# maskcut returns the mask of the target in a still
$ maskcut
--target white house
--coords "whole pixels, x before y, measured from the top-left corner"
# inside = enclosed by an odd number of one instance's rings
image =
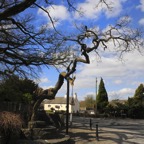
[[[55,99],[51,100],[45,100],[44,105],[44,110],[51,110],[62,111],[66,111],[67,107],[67,97],[66,95],[63,97],[55,97]],[[77,94],[75,93],[73,97],[69,97],[69,113],[75,113],[79,112],[79,102],[77,98]]]

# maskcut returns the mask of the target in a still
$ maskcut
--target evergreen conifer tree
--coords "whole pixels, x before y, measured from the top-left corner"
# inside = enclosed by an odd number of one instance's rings
[[[140,118],[144,118],[144,110],[143,112],[144,106],[144,85],[142,84],[140,84],[135,91],[135,93],[133,97],[132,98],[128,98],[128,113],[129,117]]]
[[[103,113],[105,108],[106,108],[106,107],[108,103],[108,95],[106,90],[105,87],[104,83],[102,77],[100,81],[98,93],[96,97],[97,109],[100,113]]]
[[[144,98],[144,85],[142,84],[140,84],[136,90],[134,96],[134,98],[139,98],[137,99],[143,100]]]

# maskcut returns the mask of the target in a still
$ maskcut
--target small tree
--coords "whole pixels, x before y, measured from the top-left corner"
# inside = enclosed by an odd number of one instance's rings
[[[93,95],[87,95],[85,98],[85,104],[87,108],[94,108],[95,102]]]
[[[85,101],[81,101],[79,102],[80,106],[81,107],[86,107]]]
[[[110,102],[109,103],[107,106],[106,110],[110,117],[111,116],[118,117],[122,117],[127,115],[127,112],[128,108],[126,102],[127,104],[127,101],[116,99],[117,100],[113,100]]]
[[[108,95],[106,90],[105,87],[104,83],[102,78],[101,78],[99,86],[98,95],[96,96],[97,110],[100,112],[104,112],[104,110],[106,107],[108,103]]]

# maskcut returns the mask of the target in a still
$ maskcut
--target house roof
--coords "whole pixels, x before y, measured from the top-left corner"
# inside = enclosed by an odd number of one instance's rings
[[[44,104],[66,104],[67,102],[67,98],[63,97],[55,97],[55,99],[51,100],[45,100]],[[71,97],[69,97],[69,104],[72,104],[74,101],[75,100]],[[72,99],[73,99],[73,100],[72,101]]]

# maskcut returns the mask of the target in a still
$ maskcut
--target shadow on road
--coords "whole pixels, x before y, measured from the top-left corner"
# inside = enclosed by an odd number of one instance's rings
[[[96,129],[94,126],[92,130],[90,130],[89,123],[88,121],[84,123],[84,122],[77,121],[74,122],[72,127],[70,128],[69,129],[69,134],[71,138],[69,142],[69,144],[141,144],[143,143],[144,135],[143,129],[144,125],[143,123],[135,121],[118,121],[117,119],[117,122],[111,122],[110,125],[100,125],[99,128],[99,141],[97,141],[96,136]]]

